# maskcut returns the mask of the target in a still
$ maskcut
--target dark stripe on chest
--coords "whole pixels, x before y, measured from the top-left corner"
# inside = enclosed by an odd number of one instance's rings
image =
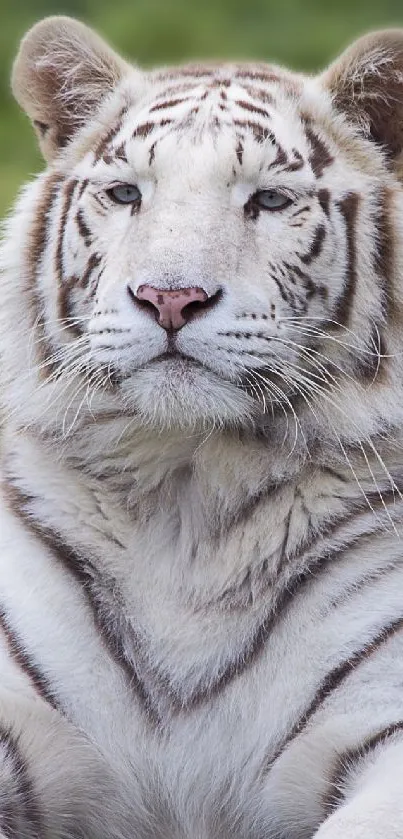
[[[390,724],[377,733],[368,737],[357,747],[349,749],[338,755],[323,803],[325,813],[325,817],[330,816],[333,811],[343,804],[344,796],[344,789],[348,781],[349,775],[355,771],[360,763],[364,763],[366,758],[379,746],[382,744],[386,745],[388,740],[398,734],[403,734],[403,721],[398,721]]]
[[[309,706],[293,727],[286,739],[266,767],[266,773],[291,744],[306,728],[309,722],[333,693],[342,686],[346,679],[383,646],[389,640],[403,629],[403,617],[395,620],[384,627],[375,635],[371,641],[365,644],[348,658],[344,660],[329,672],[318,689]]]
[[[6,484],[6,500],[11,511],[21,520],[23,524],[44,546],[68,573],[73,576],[78,583],[89,605],[98,634],[107,649],[117,663],[125,672],[130,686],[134,691],[148,716],[156,725],[159,721],[150,699],[141,680],[125,652],[122,636],[114,631],[114,622],[110,619],[109,604],[103,601],[101,591],[96,584],[98,573],[96,569],[90,561],[80,556],[68,545],[63,541],[59,534],[43,524],[33,517],[29,509],[35,498],[26,495],[9,479]],[[31,660],[28,654],[24,654],[24,658],[21,662],[21,666],[25,667]],[[40,672],[36,667],[29,669],[32,674]],[[36,679],[38,687],[43,681],[42,676]],[[46,692],[50,697],[54,696],[49,686]]]
[[[18,740],[9,729],[0,724],[0,741],[7,763],[5,768],[11,772],[13,790],[16,794],[8,798],[4,798],[4,792],[7,792],[7,782],[2,793],[2,801],[0,819],[1,827],[8,839],[20,839],[24,836],[34,836],[38,839],[43,839],[44,833],[44,828],[37,795],[35,791],[29,768],[22,754]]]
[[[34,662],[33,658],[27,651],[22,641],[15,630],[11,627],[11,621],[4,609],[0,607],[0,627],[6,639],[7,647],[11,657],[20,669],[25,673],[34,689],[40,697],[55,709],[59,709],[57,698],[55,694],[51,689],[49,682],[41,671],[39,666]]]
[[[81,556],[65,542],[59,534],[32,517],[32,504],[34,500],[20,491],[10,479],[8,485],[9,505],[35,537],[41,541],[51,554],[77,581],[90,607],[96,629],[106,648],[126,674],[128,682],[149,720],[156,726],[161,722],[159,707],[160,700],[176,714],[190,711],[214,699],[236,678],[246,672],[263,653],[274,627],[282,618],[286,609],[295,597],[302,594],[304,587],[321,574],[349,548],[348,540],[334,549],[322,542],[337,532],[337,528],[349,524],[367,510],[363,502],[341,520],[332,522],[314,539],[302,546],[300,554],[290,557],[287,553],[287,521],[282,548],[283,557],[279,565],[278,594],[266,617],[256,627],[249,640],[241,643],[230,659],[223,663],[221,670],[213,679],[208,668],[195,685],[175,685],[169,675],[151,666],[149,652],[140,634],[126,617],[116,582],[105,578],[90,560]],[[332,672],[319,691],[312,704],[290,736],[296,736],[320,704],[362,658],[373,651],[375,641],[370,645]],[[298,566],[307,553],[308,558],[302,571],[297,570],[294,579],[290,581],[289,568],[291,560]],[[378,526],[375,517],[367,526],[370,532]],[[322,550],[315,551],[315,539]],[[285,576],[282,584],[282,567],[284,563]],[[354,542],[357,537],[351,537],[350,542]],[[271,566],[268,558],[266,569]],[[377,643],[383,643],[383,635]]]

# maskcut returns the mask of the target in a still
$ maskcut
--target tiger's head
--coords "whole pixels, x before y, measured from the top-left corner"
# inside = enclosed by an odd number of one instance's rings
[[[110,410],[155,428],[246,427],[265,432],[277,423],[295,422],[314,436],[316,423],[336,423],[338,434],[353,434],[347,413],[367,435],[385,421],[402,422],[401,367],[395,360],[401,348],[403,202],[399,168],[403,141],[403,31],[388,31],[363,37],[321,75],[310,79],[267,64],[205,64],[143,72],[120,59],[88,27],[67,18],[50,18],[36,25],[24,39],[13,70],[13,92],[33,122],[48,168],[23,194],[9,223],[3,251],[3,343],[11,408],[29,419],[75,429],[83,417]]]

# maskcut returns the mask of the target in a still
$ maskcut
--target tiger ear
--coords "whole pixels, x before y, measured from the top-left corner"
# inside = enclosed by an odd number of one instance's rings
[[[403,149],[403,30],[393,29],[368,34],[355,42],[331,65],[320,78],[321,83],[331,94],[334,106],[356,125],[366,137],[381,145],[390,158],[395,158]]]
[[[48,17],[31,28],[22,41],[12,72],[12,88],[15,98],[31,119],[38,135],[40,145],[45,158],[50,161],[97,110],[102,101],[128,72],[133,70],[108,47],[99,36],[82,23],[67,17]]]

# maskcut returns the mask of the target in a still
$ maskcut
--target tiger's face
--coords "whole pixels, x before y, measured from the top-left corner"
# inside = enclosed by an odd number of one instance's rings
[[[118,58],[102,55],[112,77],[109,93],[90,118],[80,115],[80,95],[63,101],[65,90],[49,91],[48,70],[52,67],[52,38],[39,33],[56,22],[39,24],[25,43],[15,71],[15,88],[36,125],[51,166],[39,188],[29,255],[35,261],[35,313],[49,357],[59,360],[74,347],[76,360],[128,410],[155,426],[266,424],[275,413],[302,412],[343,381],[373,382],[385,352],[384,333],[393,280],[392,224],[393,206],[400,189],[390,161],[395,152],[374,142],[368,118],[351,112],[352,72],[348,76],[349,58],[315,81],[266,65],[193,66],[145,74],[120,66]],[[54,50],[72,26],[77,48],[94,37],[81,26],[61,18]],[[38,86],[60,106],[61,114],[52,124],[44,106],[38,115]],[[30,66],[38,68],[35,95],[20,83]],[[336,112],[338,91],[348,114]],[[364,112],[366,92],[362,86],[362,98],[355,108]],[[355,63],[372,51],[366,44]],[[101,47],[96,40],[91,47],[99,57]],[[88,99],[88,80],[82,98]]]

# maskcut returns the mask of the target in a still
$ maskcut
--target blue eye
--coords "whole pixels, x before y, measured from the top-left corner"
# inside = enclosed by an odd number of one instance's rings
[[[290,205],[292,201],[290,198],[282,193],[275,190],[263,190],[256,192],[252,199],[254,205],[262,209],[272,211],[281,210]]]
[[[107,193],[112,200],[120,204],[135,204],[139,205],[141,201],[141,193],[137,186],[127,184],[119,184],[106,191]]]

